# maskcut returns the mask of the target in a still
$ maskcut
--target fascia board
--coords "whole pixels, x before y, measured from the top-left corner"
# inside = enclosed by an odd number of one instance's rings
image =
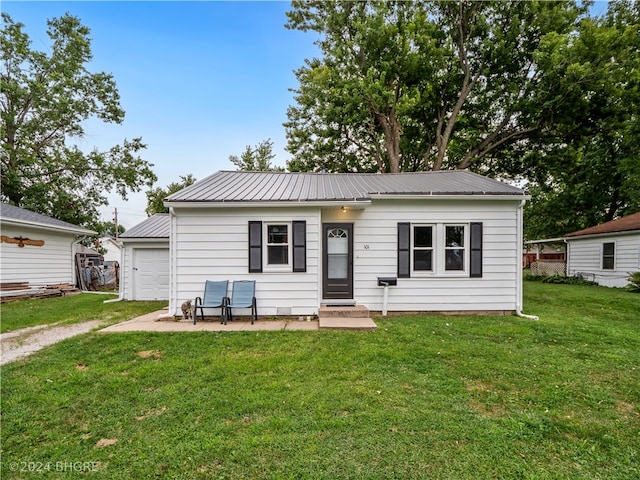
[[[37,228],[50,231],[59,232],[72,233],[78,235],[95,235],[99,232],[97,232],[87,229],[81,227],[75,228],[69,227],[48,225],[35,222],[28,221],[24,221],[13,219],[4,218],[1,220],[1,224],[17,226]]]
[[[625,231],[611,232],[607,232],[592,234],[583,235],[575,236],[570,236],[564,237],[564,241],[570,242],[576,240],[584,240],[598,238],[604,238],[621,236],[632,235],[640,235],[640,230],[629,230]]]
[[[277,201],[247,202],[237,201],[199,202],[177,201],[165,201],[164,206],[172,208],[235,208],[240,207],[244,208],[291,207],[328,207],[339,208],[340,206],[351,207],[365,207],[371,204],[371,200],[334,200],[330,201]]]

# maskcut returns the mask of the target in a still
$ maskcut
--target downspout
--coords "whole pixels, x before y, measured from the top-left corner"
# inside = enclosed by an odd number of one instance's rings
[[[523,286],[522,257],[523,239],[523,208],[526,201],[522,200],[519,205],[517,211],[517,254],[518,262],[517,260],[516,286],[517,290],[516,309],[516,314],[517,316],[533,320],[539,320],[538,316],[524,314],[522,311],[523,297],[522,298]]]
[[[173,318],[176,316],[177,306],[177,287],[176,264],[177,266],[176,257],[176,240],[175,215],[173,207],[169,207],[170,222],[169,243],[169,248],[170,254],[169,258],[170,266],[170,280],[169,305],[167,313],[159,315],[158,318]]]

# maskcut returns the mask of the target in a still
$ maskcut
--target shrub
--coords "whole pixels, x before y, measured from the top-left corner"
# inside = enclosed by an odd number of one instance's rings
[[[573,277],[563,276],[558,275],[552,276],[544,276],[528,275],[523,278],[529,281],[536,281],[544,283],[560,284],[579,285],[597,285],[597,283],[592,281],[585,280],[577,276]]]
[[[628,290],[635,293],[640,293],[640,271],[637,272],[631,273],[629,273],[628,279],[630,283],[627,287]]]

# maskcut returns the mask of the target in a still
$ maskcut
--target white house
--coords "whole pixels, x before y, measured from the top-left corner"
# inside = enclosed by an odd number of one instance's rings
[[[594,281],[601,285],[611,287],[623,287],[627,285],[629,274],[640,270],[640,212],[569,234],[564,237],[567,244],[567,274],[571,276],[581,276],[588,280]]]
[[[466,171],[450,171],[390,174],[341,174],[220,171],[168,197],[165,201],[170,210],[170,258],[169,313],[179,315],[182,301],[202,295],[205,280],[256,280],[256,295],[259,315],[311,315],[317,313],[321,305],[363,305],[374,311],[383,311],[383,287],[379,286],[378,277],[396,279],[397,284],[388,288],[387,311],[458,312],[520,312],[522,307],[522,207],[528,197],[518,188]]]
[[[118,236],[122,245],[120,263],[120,295],[127,300],[164,300],[169,299],[169,214],[156,214]]]
[[[120,262],[121,256],[121,243],[112,237],[108,236],[99,238],[100,246],[107,251],[103,255],[105,262],[111,262],[115,261]]]
[[[30,287],[39,287],[47,285],[66,283],[76,284],[74,253],[74,245],[79,238],[96,233],[91,230],[8,204],[0,203],[0,228],[1,232],[0,255],[0,283],[28,283]]]

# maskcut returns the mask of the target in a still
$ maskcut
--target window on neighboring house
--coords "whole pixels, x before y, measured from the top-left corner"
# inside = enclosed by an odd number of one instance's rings
[[[603,243],[602,250],[602,269],[607,270],[613,270],[615,266],[615,242],[609,242],[607,243]]]
[[[465,226],[461,225],[445,225],[445,271],[465,271]]]
[[[433,226],[428,226],[418,225],[413,227],[413,269],[416,271],[433,271]]]
[[[289,265],[289,237],[288,232],[289,228],[287,224],[267,224],[267,237],[266,241],[267,251],[267,265]]]

